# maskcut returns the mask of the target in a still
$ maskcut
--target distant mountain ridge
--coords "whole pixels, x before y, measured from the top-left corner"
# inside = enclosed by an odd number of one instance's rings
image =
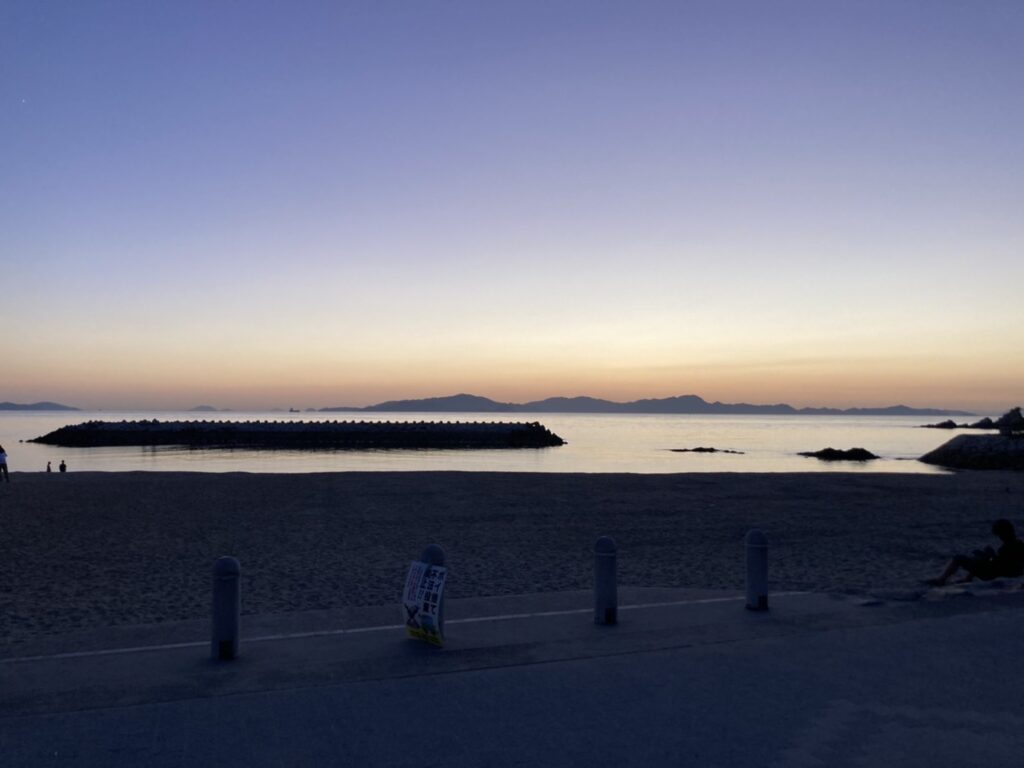
[[[74,407],[52,402],[46,401],[29,404],[20,404],[6,401],[0,403],[0,410],[9,411],[76,411],[80,409]]]
[[[975,414],[963,411],[927,408],[917,408],[901,405],[878,408],[796,408],[787,404],[763,404],[708,402],[696,395],[686,395],[655,399],[643,399],[624,403],[583,396],[575,397],[554,397],[520,404],[498,402],[485,397],[463,393],[451,396],[389,401],[365,407],[340,407],[320,408],[320,412],[364,411],[369,412],[454,412],[503,413],[606,413],[661,414],[734,414],[793,415],[931,416],[971,416]]]

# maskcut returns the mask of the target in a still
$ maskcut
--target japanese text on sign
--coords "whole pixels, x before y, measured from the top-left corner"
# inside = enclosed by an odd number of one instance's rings
[[[447,571],[446,567],[433,565],[414,560],[411,564],[407,577],[403,598],[405,624],[408,635],[414,638],[421,639],[438,646],[444,645],[441,624],[441,608],[443,592]]]

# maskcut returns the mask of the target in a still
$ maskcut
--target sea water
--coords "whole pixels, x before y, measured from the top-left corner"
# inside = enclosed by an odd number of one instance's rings
[[[340,471],[424,471],[431,470],[544,472],[564,473],[789,472],[824,471],[932,473],[944,471],[915,460],[952,437],[951,431],[919,428],[937,418],[923,417],[712,415],[397,413],[326,413],[230,412],[209,414],[188,412],[67,412],[0,412],[0,443],[8,451],[10,471],[44,471],[49,460],[55,472],[63,459],[71,471],[335,472]],[[24,442],[65,425],[94,420],[155,420],[225,420],[508,421],[539,421],[568,442],[562,447],[538,449],[478,450],[244,450],[144,447],[69,448]],[[883,458],[868,462],[827,462],[797,455],[802,452],[830,448],[862,447]],[[671,449],[710,447],[742,453],[680,453]]]

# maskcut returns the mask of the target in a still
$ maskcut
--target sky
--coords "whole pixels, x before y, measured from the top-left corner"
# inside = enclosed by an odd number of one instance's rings
[[[7,0],[0,4],[0,401],[54,400],[85,408],[323,407],[469,392],[511,402],[582,394],[621,400],[695,393],[711,400],[840,407],[903,404],[997,412],[1024,400],[1024,2],[1012,1],[660,2],[439,2],[134,2]]]

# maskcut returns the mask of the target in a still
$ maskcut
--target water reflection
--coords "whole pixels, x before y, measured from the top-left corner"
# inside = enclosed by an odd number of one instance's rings
[[[157,471],[268,472],[409,471],[444,470],[473,471],[670,473],[677,472],[788,472],[827,471],[936,473],[942,470],[914,460],[949,439],[950,432],[917,428],[928,420],[915,417],[576,414],[370,413],[355,415],[257,412],[204,415],[209,419],[251,420],[494,421],[539,421],[569,442],[558,448],[507,450],[472,450],[266,451],[154,447],[64,448],[20,442],[69,424],[96,419],[111,420],[132,419],[195,420],[195,413],[159,412],[87,412],[31,413],[0,413],[0,443],[7,446],[11,471],[44,471],[47,461],[67,460],[70,471]],[[863,464],[852,462],[827,463],[795,454],[827,448],[863,447],[885,458]],[[742,451],[743,455],[716,453],[677,453],[670,450],[701,446]]]

